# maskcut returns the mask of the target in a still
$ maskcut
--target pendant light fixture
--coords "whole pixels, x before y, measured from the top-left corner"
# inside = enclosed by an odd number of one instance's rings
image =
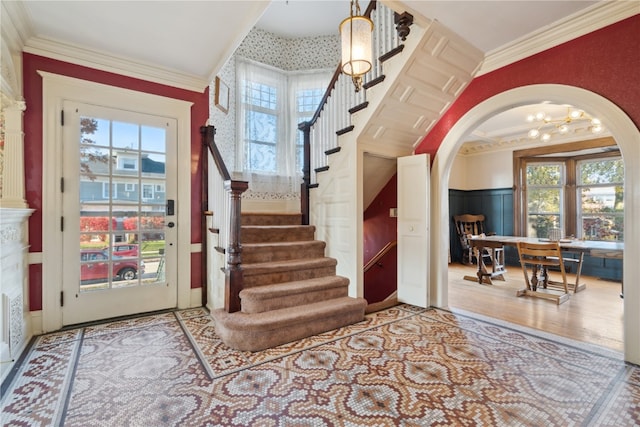
[[[365,16],[361,16],[360,8],[358,0],[350,0],[350,16],[342,21],[339,27],[341,36],[342,57],[341,62],[342,72],[347,75],[352,77],[356,92],[359,92],[362,85],[362,76],[368,72],[372,66],[372,40],[373,22]]]

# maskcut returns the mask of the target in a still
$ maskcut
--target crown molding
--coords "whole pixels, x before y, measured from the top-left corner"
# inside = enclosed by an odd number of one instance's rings
[[[94,50],[90,50],[77,45],[46,38],[33,37],[27,41],[23,50],[25,52],[104,71],[144,80],[201,93],[205,90],[209,83],[205,78],[150,64],[128,58]]]
[[[635,15],[640,12],[639,2],[634,1],[604,1],[592,6],[517,39],[501,47],[487,53],[481,68],[476,77],[487,73],[581,36]]]
[[[1,9],[1,28],[2,40],[13,54],[19,54],[24,46],[27,39],[33,34],[28,13],[23,3],[16,1],[0,1]]]

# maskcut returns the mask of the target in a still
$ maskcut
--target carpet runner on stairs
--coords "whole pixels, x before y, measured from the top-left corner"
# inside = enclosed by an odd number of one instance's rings
[[[237,350],[258,351],[362,321],[367,303],[363,298],[353,298],[348,296],[349,279],[336,275],[336,259],[325,257],[325,242],[314,240],[315,226],[301,226],[301,214],[243,214],[241,235],[243,251],[242,260],[245,288],[240,292],[241,311],[229,314],[222,309],[212,311],[217,333],[226,345]]]

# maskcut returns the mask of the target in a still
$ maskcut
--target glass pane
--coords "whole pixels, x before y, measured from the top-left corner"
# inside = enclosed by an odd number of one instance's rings
[[[161,178],[165,178],[165,170],[166,158],[163,154],[158,154],[142,153],[141,164],[141,169],[143,176],[148,177],[153,177],[154,179]]]
[[[166,136],[166,130],[162,128],[153,127],[145,126],[141,126],[141,149],[145,151],[150,151],[164,153],[166,148],[165,146]]]
[[[579,167],[579,183],[585,185],[613,183],[624,183],[624,169],[622,159],[600,159],[598,160],[580,162]]]
[[[247,144],[247,160],[249,169],[255,171],[275,172],[276,168],[276,149],[275,144],[269,144],[253,143],[254,142]]]
[[[623,220],[624,215],[623,186],[597,186],[590,188],[581,188],[580,191],[582,227],[582,237],[588,240],[623,240],[624,225]]]
[[[528,186],[539,186],[543,185],[545,186],[562,185],[562,172],[561,165],[557,164],[536,164],[526,166],[526,181]]]
[[[166,194],[165,153],[165,129],[85,117],[81,121],[79,202],[80,200],[80,291],[90,291],[112,289],[162,281],[157,273],[160,262],[159,248],[165,249],[164,222]],[[145,152],[140,149],[140,137],[144,138]],[[151,266],[151,274],[144,272]]]
[[[563,223],[561,213],[561,190],[556,188],[545,188],[541,189],[535,189],[527,191],[527,236],[532,237],[545,238],[549,237],[549,230],[553,228],[562,228]]]
[[[123,148],[131,150],[139,150],[139,126],[136,124],[113,121],[112,124],[112,146],[116,148]]]

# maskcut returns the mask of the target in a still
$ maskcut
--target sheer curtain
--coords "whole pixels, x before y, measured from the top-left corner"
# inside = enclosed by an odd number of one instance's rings
[[[301,140],[297,126],[299,122],[309,118],[300,114],[298,100],[300,91],[317,87],[323,94],[331,76],[330,71],[295,73],[288,72],[245,59],[238,59],[236,75],[237,89],[237,127],[236,178],[248,181],[250,185],[248,197],[286,199],[298,198],[302,176],[299,150]],[[319,98],[313,109],[319,105]]]

